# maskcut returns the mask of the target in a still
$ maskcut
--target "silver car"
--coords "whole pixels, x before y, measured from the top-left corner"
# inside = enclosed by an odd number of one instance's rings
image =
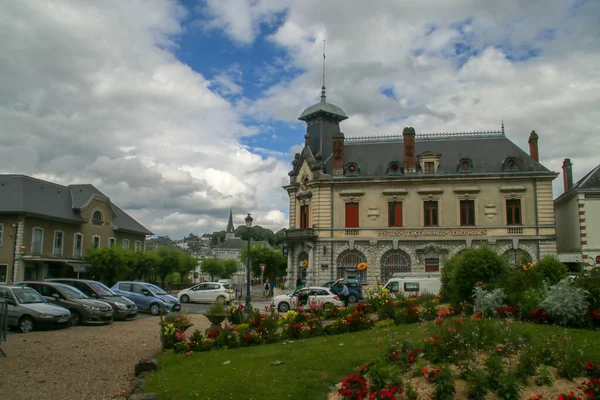
[[[34,328],[51,327],[60,327],[69,326],[69,322],[71,318],[71,314],[68,309],[50,304],[38,292],[31,288],[19,286],[0,285],[0,301],[7,303],[7,325],[10,327],[15,327],[24,333],[31,332]]]

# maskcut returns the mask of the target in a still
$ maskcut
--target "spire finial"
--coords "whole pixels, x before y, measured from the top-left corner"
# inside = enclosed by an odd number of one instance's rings
[[[501,126],[501,130],[503,135],[505,135],[505,128],[503,120],[502,119]]]
[[[323,41],[323,77],[322,75],[323,82],[321,90],[321,102],[326,102],[326,96],[325,77],[325,62],[326,58],[325,53],[325,38]]]

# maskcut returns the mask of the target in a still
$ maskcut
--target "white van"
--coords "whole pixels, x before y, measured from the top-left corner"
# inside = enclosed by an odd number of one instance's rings
[[[441,287],[441,282],[439,274],[424,274],[422,275],[398,273],[393,275],[388,281],[384,287],[390,291],[390,293],[403,293],[406,295],[419,295],[425,293],[439,294]]]

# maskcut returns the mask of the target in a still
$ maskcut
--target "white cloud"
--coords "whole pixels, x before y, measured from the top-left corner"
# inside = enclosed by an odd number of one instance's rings
[[[281,195],[281,174],[288,166],[273,157],[253,154],[238,140],[257,131],[242,124],[236,108],[219,94],[241,93],[241,87],[235,82],[242,78],[232,68],[217,77],[219,92],[211,90],[212,83],[180,61],[174,55],[186,10],[172,1],[109,1],[97,3],[64,0],[45,3],[23,0],[5,5],[0,16],[0,36],[11,39],[0,43],[0,111],[3,133],[0,137],[0,172],[28,174],[60,183],[93,183],[116,203],[157,234],[170,234],[176,237],[191,232],[210,232],[212,228],[224,229],[230,206],[262,215],[272,215],[287,204]],[[273,224],[276,220],[270,217],[264,224]]]

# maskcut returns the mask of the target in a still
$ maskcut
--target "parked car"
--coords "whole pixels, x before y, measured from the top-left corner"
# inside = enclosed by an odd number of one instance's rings
[[[182,303],[195,302],[216,302],[214,301],[227,302],[233,300],[234,295],[227,284],[212,282],[206,282],[204,283],[200,283],[189,288],[181,290],[177,295],[177,297]]]
[[[362,293],[362,289],[360,283],[357,279],[340,279],[338,280],[330,280],[324,283],[322,286],[330,289],[335,294],[339,295],[341,291],[341,287],[332,287],[336,282],[340,281],[345,284],[348,288],[349,292],[348,303],[355,303],[363,298]]]
[[[137,316],[138,310],[134,302],[116,293],[102,283],[97,281],[89,280],[65,278],[57,278],[53,279],[48,279],[45,281],[63,283],[74,287],[78,289],[89,297],[95,299],[108,303],[113,308],[113,320],[128,320],[133,319]]]
[[[388,289],[392,294],[403,293],[407,295],[419,295],[424,293],[439,294],[441,287],[441,281],[439,277],[440,276],[432,275],[421,276],[417,275],[410,276],[410,275],[403,276],[399,274],[398,275],[394,274],[394,277],[389,279],[384,288]]]
[[[116,283],[111,289],[120,295],[130,300],[135,303],[139,310],[150,312],[153,315],[158,315],[162,312],[181,311],[181,305],[178,300],[159,287],[150,283],[133,281],[122,281]]]
[[[323,287],[306,287],[287,294],[285,294],[273,297],[272,302],[273,306],[280,312],[286,312],[291,309],[295,309],[299,307],[300,303],[300,298],[307,296],[307,300],[306,305],[309,305],[314,302],[320,306],[318,307],[327,307],[327,305],[340,306],[344,306],[338,295],[337,295],[327,288]]]
[[[105,324],[113,322],[113,311],[111,306],[104,302],[91,299],[79,290],[66,284],[49,282],[23,281],[15,285],[31,287],[44,297],[48,301],[57,305],[68,309],[71,313],[71,317],[70,321],[73,326],[81,324]]]
[[[62,307],[50,304],[48,301],[32,288],[19,286],[5,285],[0,285],[0,301],[7,303],[7,323],[8,327],[17,327],[21,332],[26,333],[38,328],[49,327],[63,327],[68,326],[71,318],[71,314],[69,310]]]
[[[216,282],[218,283],[222,283],[221,284],[227,285],[227,287],[229,287],[231,283],[230,284],[230,279],[220,279]]]

